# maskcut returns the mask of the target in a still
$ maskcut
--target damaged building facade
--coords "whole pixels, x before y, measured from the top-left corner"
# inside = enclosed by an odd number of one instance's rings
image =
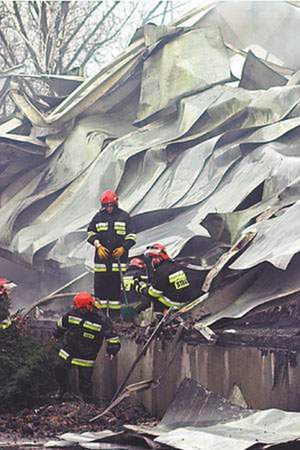
[[[47,294],[77,276],[82,277],[80,286],[90,290],[93,251],[86,242],[86,226],[99,208],[99,194],[109,188],[117,191],[121,205],[135,218],[138,240],[130,256],[141,255],[146,245],[159,241],[166,245],[171,255],[199,276],[203,300],[192,312],[195,334],[205,326],[212,327],[218,335],[219,344],[209,347],[201,337],[191,336],[176,356],[174,368],[162,384],[167,402],[162,404],[160,390],[143,393],[145,403],[161,415],[181,380],[186,376],[194,378],[210,389],[229,398],[237,385],[246,404],[254,408],[278,407],[299,412],[300,398],[298,394],[299,366],[299,299],[300,201],[300,54],[291,30],[297,30],[300,18],[300,10],[294,2],[279,2],[274,11],[272,31],[262,33],[269,2],[244,2],[232,13],[233,2],[221,2],[196,9],[171,26],[146,25],[136,33],[128,49],[110,65],[91,78],[84,80],[80,77],[44,77],[58,95],[54,97],[40,95],[38,100],[26,96],[17,82],[26,76],[17,70],[1,75],[2,97],[9,94],[16,107],[16,113],[0,122],[0,250],[5,274],[19,283],[19,293],[27,289],[26,305],[30,307],[40,294]],[[163,357],[163,341],[158,341],[147,354],[142,368],[132,380],[152,378]],[[116,385],[120,381],[126,365],[124,361],[112,368]],[[133,354],[138,351],[135,344],[125,338],[124,345]],[[108,377],[103,368],[99,365],[96,379]],[[20,294],[16,300],[22,306]],[[26,276],[18,278],[23,270]]]

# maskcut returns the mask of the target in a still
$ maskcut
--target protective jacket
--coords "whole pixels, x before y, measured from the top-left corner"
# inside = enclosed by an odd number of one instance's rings
[[[12,323],[10,316],[9,310],[10,304],[8,296],[5,294],[1,295],[0,296],[0,332],[10,327]]]
[[[152,281],[150,285],[140,283],[140,287],[137,289],[141,294],[150,296],[148,298],[155,299],[154,308],[157,311],[161,311],[166,308],[173,307],[177,309],[181,308],[185,304],[192,300],[191,284],[188,275],[185,271],[184,268],[174,261],[170,260],[166,260],[161,262],[159,266],[154,271]]]
[[[124,280],[126,295],[129,303],[139,303],[141,299],[139,294],[136,290],[136,285],[140,282],[148,283],[148,278],[146,269],[139,268],[135,267],[129,267],[126,272],[124,276]]]
[[[93,367],[98,353],[102,345],[104,338],[107,346],[107,353],[114,356],[120,349],[120,338],[114,333],[110,319],[105,316],[94,308],[91,312],[85,308],[77,309],[73,308],[63,316],[57,323],[57,328],[54,335],[57,338],[63,337],[63,345],[59,352],[59,357],[71,364],[83,367]]]
[[[88,227],[88,242],[93,246],[96,239],[97,240],[112,253],[114,249],[122,246],[125,248],[125,252],[120,259],[121,265],[121,270],[125,272],[129,249],[136,243],[136,236],[131,218],[128,213],[117,207],[116,206],[111,214],[107,213],[105,209],[101,209],[93,218]],[[100,259],[96,248],[95,250],[94,263],[94,269],[95,273],[112,272],[119,272],[117,261],[111,256],[104,260]]]

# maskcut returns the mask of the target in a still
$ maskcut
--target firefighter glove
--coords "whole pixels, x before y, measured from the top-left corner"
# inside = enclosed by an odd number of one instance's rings
[[[109,250],[105,247],[100,244],[97,248],[97,250],[98,254],[101,259],[107,259],[109,255]]]
[[[120,246],[122,247],[117,247],[119,248],[114,249],[113,254],[112,254],[114,258],[118,259],[121,258],[125,251],[124,247]]]

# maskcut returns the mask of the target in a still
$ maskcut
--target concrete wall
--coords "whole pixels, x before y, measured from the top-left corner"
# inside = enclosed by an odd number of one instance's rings
[[[158,388],[139,394],[140,398],[147,409],[156,415],[161,416],[165,411],[173,397],[180,382],[186,377],[191,377],[209,389],[229,398],[231,392],[234,385],[238,385],[248,405],[252,408],[258,409],[277,408],[292,411],[300,411],[300,373],[299,356],[294,353],[290,355],[281,351],[264,351],[251,347],[224,347],[199,344],[195,346],[183,344],[177,353],[173,362]],[[104,355],[103,350],[99,355],[94,374],[95,392],[98,397],[110,399],[117,387],[123,380],[128,370],[141,347],[123,337],[121,351],[115,360],[109,361]],[[158,377],[167,360],[170,345],[157,340],[152,345],[137,367],[129,382],[132,383]]]

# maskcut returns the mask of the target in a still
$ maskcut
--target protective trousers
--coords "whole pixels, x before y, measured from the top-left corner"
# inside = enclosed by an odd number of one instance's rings
[[[104,310],[108,307],[110,311],[114,311],[115,313],[119,313],[121,305],[121,289],[120,276],[119,272],[111,272],[107,271],[102,273],[95,272],[94,277],[94,294],[96,298],[101,304]]]
[[[93,371],[93,367],[86,367],[76,366],[78,371],[79,390],[83,397],[84,401],[90,401],[92,398],[92,382],[91,380]],[[59,386],[60,393],[61,397],[62,395],[69,391],[69,372],[71,368],[71,365],[69,361],[65,361],[58,357],[57,363],[54,368],[55,376],[57,382]]]

